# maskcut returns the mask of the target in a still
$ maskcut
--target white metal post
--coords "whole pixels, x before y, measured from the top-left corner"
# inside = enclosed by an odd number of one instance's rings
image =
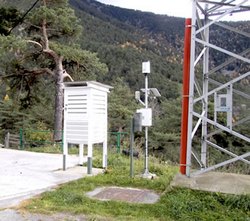
[[[146,125],[145,130],[145,164],[144,173],[146,176],[149,172],[148,167],[148,128]],[[147,110],[148,106],[148,77],[146,72],[145,74],[145,107]]]
[[[148,108],[148,77],[146,73],[145,76],[145,108]]]
[[[107,140],[108,142],[107,132],[104,135],[103,150],[103,168],[106,169],[107,169],[107,153],[108,155],[107,151],[108,153],[107,146]],[[106,105],[105,116],[105,127],[104,131],[106,131],[108,130],[108,126],[107,111],[107,107]],[[106,93],[105,98],[105,103],[107,106],[107,99],[108,101],[107,95]]]
[[[150,72],[150,61],[147,61],[142,63],[142,72],[145,76],[145,108],[147,111],[148,107],[148,75]],[[142,176],[146,178],[149,177],[150,173],[149,175],[148,162],[148,125],[145,125],[145,155],[144,168],[144,172]]]
[[[189,105],[188,122],[188,126],[187,143],[187,147],[186,174],[188,176],[190,176],[191,163],[192,147],[192,132],[193,114],[193,110],[194,90],[194,80],[195,74],[194,65],[191,65],[195,63],[195,51],[196,25],[196,8],[197,0],[193,0],[192,5],[192,19],[191,36],[191,40],[190,59],[190,73],[189,92]]]
[[[217,104],[218,106],[217,101],[217,95],[218,97],[217,92],[215,92],[214,95],[214,122],[217,123]]]
[[[227,105],[229,108],[229,110],[227,112],[227,127],[229,127],[229,128],[232,132],[232,121],[233,105],[233,86],[234,85],[230,84],[227,89]]]
[[[79,165],[83,165],[83,160],[84,162],[83,158],[84,154],[84,144],[79,144]]]
[[[204,168],[206,168],[207,164],[207,141],[206,143],[207,137],[207,123],[206,119],[208,115],[208,81],[209,61],[209,47],[206,47],[206,50],[204,54],[203,61],[203,93],[204,97],[203,102],[202,101],[203,107],[204,117],[202,121],[202,138],[201,143],[202,141],[201,150],[201,161]],[[204,41],[209,42],[209,27],[206,27],[208,28],[204,29]],[[209,22],[207,15],[205,15],[205,17],[204,21],[205,25]],[[209,5],[206,5],[206,10],[208,6]]]
[[[148,174],[149,173],[148,166],[148,127],[145,127],[145,169],[144,174]],[[145,77],[145,107],[147,110],[148,106],[148,76],[146,72]]]
[[[103,130],[107,132],[104,134],[103,149],[102,166],[105,169],[107,169],[108,165],[108,132],[107,134],[108,128],[108,106],[107,108],[108,104],[108,96],[109,95],[105,94],[105,102],[106,106],[105,115],[105,127],[104,125],[105,129]]]

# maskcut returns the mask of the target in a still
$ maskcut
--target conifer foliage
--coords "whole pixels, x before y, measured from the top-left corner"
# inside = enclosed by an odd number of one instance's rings
[[[82,31],[82,29],[74,12],[68,5],[67,0],[41,0],[33,10],[27,15],[22,24],[17,27],[16,33],[7,37],[0,35],[1,47],[0,45],[1,61],[1,77],[5,82],[9,84],[13,93],[14,89],[24,96],[22,98],[24,102],[22,108],[28,108],[32,100],[36,95],[30,91],[35,91],[35,85],[41,80],[40,76],[43,76],[42,80],[46,83],[48,78],[52,78],[55,89],[54,135],[54,141],[61,140],[62,123],[63,115],[63,81],[67,78],[73,81],[71,74],[67,73],[67,68],[74,72],[79,72],[81,76],[79,78],[84,78],[84,75],[92,72],[91,68],[95,67],[95,73],[102,73],[106,71],[105,65],[100,64],[96,56],[89,52],[80,49],[76,43]],[[83,63],[88,62],[87,69]],[[43,88],[46,90],[54,91],[49,88]],[[74,69],[74,65],[79,68]]]

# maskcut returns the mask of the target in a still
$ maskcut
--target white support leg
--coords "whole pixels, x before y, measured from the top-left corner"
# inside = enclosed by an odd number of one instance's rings
[[[92,143],[89,142],[88,145],[88,152],[87,167],[87,174],[92,175],[92,161],[93,151],[93,147]]]
[[[106,139],[103,143],[103,168],[106,169],[107,167],[107,141]]]
[[[67,168],[66,161],[67,163],[68,149],[68,143],[66,142],[64,142],[63,147],[63,170],[65,171]]]
[[[83,158],[84,154],[84,144],[79,144],[79,165],[81,165],[82,166],[84,162]]]

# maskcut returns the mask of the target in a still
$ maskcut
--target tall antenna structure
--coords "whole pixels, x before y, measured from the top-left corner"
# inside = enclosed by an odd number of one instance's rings
[[[250,136],[241,131],[239,125],[249,124],[250,118],[250,44],[246,43],[240,49],[232,46],[237,43],[231,40],[240,41],[245,38],[245,42],[249,42],[250,35],[249,26],[246,30],[244,25],[235,27],[233,23],[221,22],[231,16],[250,11],[250,0],[192,0],[192,18],[186,20],[184,63],[183,101],[181,150],[180,167],[180,172],[188,176],[198,175],[227,165],[237,161],[241,161],[250,167],[250,145],[241,154],[237,154],[230,150],[226,144],[217,142],[214,136],[221,134],[232,137],[241,142],[250,144]],[[216,151],[228,156],[225,161],[223,159],[218,163],[213,163],[209,157],[210,152]],[[221,42],[220,35],[224,33],[229,33],[227,41]],[[195,167],[200,169],[193,170]]]

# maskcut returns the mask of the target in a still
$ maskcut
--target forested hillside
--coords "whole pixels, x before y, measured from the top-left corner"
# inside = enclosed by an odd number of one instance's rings
[[[179,154],[181,106],[182,61],[184,30],[184,19],[133,10],[119,8],[102,4],[93,0],[69,0],[69,5],[73,10],[78,19],[78,24],[82,27],[80,35],[74,40],[67,39],[57,35],[50,36],[52,41],[57,40],[62,45],[74,46],[75,51],[83,50],[85,55],[79,60],[73,50],[65,50],[60,46],[53,46],[62,53],[68,53],[63,62],[64,67],[74,80],[95,80],[114,86],[109,98],[109,131],[129,131],[129,125],[130,119],[135,110],[141,106],[134,100],[134,92],[144,87],[144,77],[141,72],[141,62],[151,60],[151,73],[149,77],[149,87],[159,88],[162,98],[149,100],[154,112],[154,125],[150,130],[150,152],[171,161],[178,162]],[[11,70],[1,65],[1,76],[8,69],[9,77],[1,78],[1,105],[0,110],[2,114],[1,123],[1,131],[2,137],[7,130],[17,131],[21,127],[39,129],[53,129],[54,90],[53,86],[54,82],[48,75],[33,76],[19,75],[20,71],[15,67]],[[21,18],[30,8],[30,11],[27,15],[15,23],[7,23],[7,30],[16,25],[10,36],[28,37],[39,41],[39,35],[33,33],[40,31],[35,27],[27,29],[29,22],[29,17],[39,4],[33,5],[36,1],[26,0],[0,0],[2,8],[15,7]],[[228,37],[234,42],[235,36],[221,31],[220,26],[211,31],[211,41],[217,40],[222,46]],[[230,51],[238,51],[242,45],[249,48],[250,42],[243,38],[235,44],[226,45]],[[42,67],[49,66],[53,69],[53,63],[40,59],[37,51],[32,60],[37,59]],[[232,23],[235,27],[239,25],[244,26],[247,32],[250,28],[249,23],[245,22]],[[138,149],[143,145],[143,134],[137,134]],[[220,58],[211,62],[212,66],[222,62],[227,58],[222,56]],[[220,34],[220,39],[213,38],[213,34]],[[16,72],[15,78],[11,77],[10,71]],[[125,139],[123,149],[129,146]],[[61,4],[65,0],[55,0]],[[30,60],[28,65],[35,65]],[[239,66],[238,69],[247,68]]]

